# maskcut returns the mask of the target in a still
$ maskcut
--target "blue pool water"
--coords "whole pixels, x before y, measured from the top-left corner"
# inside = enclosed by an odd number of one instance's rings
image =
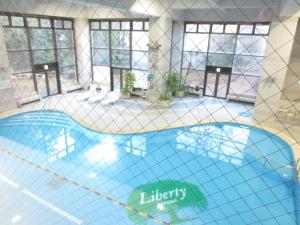
[[[207,206],[200,209],[188,204],[183,207],[176,208],[177,220],[178,224],[230,224],[234,225],[251,224],[297,224],[296,220],[295,185],[293,181],[294,171],[287,166],[294,166],[294,160],[289,145],[277,136],[261,129],[235,123],[215,123],[136,134],[120,135],[96,132],[83,127],[66,114],[54,111],[35,111],[10,117],[0,120],[0,146],[42,166],[83,184],[109,196],[127,205],[130,194],[139,186],[167,180],[173,180],[195,185],[207,201]],[[94,225],[123,224],[139,224],[130,217],[128,212],[124,207],[114,205],[110,202],[104,201],[89,205],[85,204],[83,199],[94,199],[87,193],[71,204],[64,205],[67,211],[73,212],[81,218],[84,224]],[[149,214],[168,222],[174,222],[171,214],[163,210],[156,209]],[[76,198],[75,188],[67,184],[56,191],[70,192],[72,197]],[[154,220],[141,220],[140,224],[156,224]],[[64,204],[57,199],[57,204]]]

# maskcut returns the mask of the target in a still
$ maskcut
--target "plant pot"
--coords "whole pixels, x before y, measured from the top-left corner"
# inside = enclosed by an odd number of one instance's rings
[[[131,96],[130,92],[126,93],[122,93],[122,98],[125,99],[129,99]]]
[[[176,97],[180,97],[181,98],[185,96],[185,91],[177,91],[175,95]]]
[[[169,100],[159,100],[159,105],[165,107],[170,107],[171,103],[171,101]]]

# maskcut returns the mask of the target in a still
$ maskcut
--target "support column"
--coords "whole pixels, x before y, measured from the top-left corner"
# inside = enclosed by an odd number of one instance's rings
[[[265,122],[263,123],[269,122],[274,123],[275,115],[279,108],[284,89],[284,84],[287,75],[289,71],[289,62],[293,47],[294,40],[298,21],[298,18],[292,17],[286,19],[283,21],[273,21],[270,30],[270,32],[267,43],[267,48],[264,60],[262,65],[263,67],[263,73],[261,77],[256,101],[255,104],[255,118],[258,123]]]
[[[4,34],[2,26],[0,24],[0,97],[1,95],[0,104],[0,113],[6,111],[12,110],[16,108],[16,103],[14,94],[14,90],[11,84],[10,77],[10,69],[6,46],[5,43]]]
[[[172,28],[172,19],[167,16],[163,16],[158,18],[150,18],[149,43],[153,46],[161,46],[157,50],[149,48],[149,62],[148,69],[150,73],[154,75],[153,84],[153,88],[149,92],[149,98],[151,102],[156,101],[159,97],[159,96],[164,94],[165,90],[165,80],[164,76],[168,73],[170,68],[171,52]]]
[[[92,64],[91,45],[90,41],[89,24],[88,19],[75,19],[74,22],[75,41],[76,45],[76,52],[78,69],[78,73],[79,83],[83,85],[85,89],[87,89],[92,81],[92,72],[91,68]]]
[[[172,42],[171,62],[171,71],[173,71],[179,73],[181,72],[181,64],[182,54],[184,35],[184,22],[182,21],[174,21],[173,23]]]

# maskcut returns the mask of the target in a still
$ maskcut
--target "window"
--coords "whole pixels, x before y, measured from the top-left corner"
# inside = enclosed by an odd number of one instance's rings
[[[233,93],[256,95],[259,78],[262,72],[261,65],[264,57],[267,44],[267,35],[269,32],[269,25],[265,24],[219,24],[217,23],[212,25],[193,22],[195,23],[186,23],[185,28],[184,41],[181,68],[182,74],[189,86],[196,88],[204,87],[204,75],[206,66],[210,66],[227,67],[232,68],[232,74],[233,78],[230,92]],[[187,77],[192,77],[191,79]]]
[[[39,26],[39,22],[38,18],[27,18],[27,22],[29,27],[38,27]]]
[[[33,58],[34,64],[41,64],[54,62],[56,61],[55,58],[55,54],[54,50],[34,50],[33,53]]]
[[[12,16],[14,17],[11,17],[12,26],[22,26],[23,28],[24,24],[24,20],[23,17],[18,17]]]
[[[100,29],[100,23],[98,22],[91,22],[91,29],[96,29],[94,30]]]
[[[207,52],[208,46],[209,35],[208,34],[204,34],[194,33],[196,34],[191,33],[187,33],[186,35],[185,33],[184,47],[184,51],[194,51]]]
[[[147,47],[148,41],[148,32],[138,31],[133,31],[132,34],[132,50],[148,51],[148,45]]]
[[[31,36],[32,49],[53,49],[54,47],[53,37],[52,30],[48,29],[30,29],[30,38]]]
[[[71,66],[75,65],[75,59],[74,55],[75,57],[74,49],[58,49],[58,62],[60,67]]]
[[[226,67],[232,67],[233,57],[233,55],[223,54],[219,54],[209,53],[208,56],[208,60],[207,65],[213,66]]]
[[[143,22],[138,21],[134,21],[133,24],[133,30],[143,30]]]
[[[235,24],[231,25],[229,24],[225,26],[225,33],[229,33],[230,34],[238,32],[237,31],[237,25]]]
[[[55,34],[57,49],[57,57],[60,74],[60,80],[62,88],[63,89],[65,89],[77,83],[77,77],[75,49],[74,39],[73,38],[72,21],[68,20],[57,20],[57,27],[55,27]]]
[[[109,48],[109,32],[107,31],[92,31],[92,46],[95,48]]]
[[[8,27],[4,29],[4,34],[6,45],[8,51],[13,50],[27,50],[29,49],[28,44],[27,36],[25,28],[12,28]]]
[[[120,22],[111,22],[111,29],[114,30],[120,30]]]
[[[264,56],[266,48],[267,43],[266,38],[265,36],[245,35],[238,35],[237,39],[236,54],[247,55]]]
[[[145,21],[91,21],[92,53],[93,51],[93,75],[95,81],[101,82],[101,85],[110,85],[110,75],[111,67],[125,68],[134,71],[136,78],[135,86],[142,87],[147,87],[144,82],[147,84],[147,72],[143,72],[148,70],[148,47],[147,45],[149,41],[148,36],[149,22]],[[97,27],[96,22],[100,24],[100,29],[96,30]]]
[[[253,33],[257,34],[261,34],[264,35],[269,33],[269,25],[258,25],[258,23],[255,27],[255,32]]]
[[[253,25],[240,25],[239,32],[241,34],[252,34],[253,30]]]
[[[130,45],[130,38],[129,40],[130,32],[128,31],[112,31],[111,34],[111,45],[112,49],[129,49]]]
[[[40,19],[41,27],[46,28],[50,28],[51,27],[51,23],[50,19]]]
[[[93,53],[93,57],[94,61],[93,63],[96,65],[104,65],[108,66],[110,65],[109,60],[109,50],[107,49],[94,49]]]
[[[56,36],[56,40],[57,48],[72,48],[74,47],[73,36],[73,32],[70,30],[56,30],[55,32]]]
[[[206,33],[210,32],[210,25],[208,24],[199,24],[198,27],[198,32],[201,33]]]
[[[210,37],[209,52],[216,53],[222,53],[233,54],[234,52],[235,47],[236,39],[235,35],[221,34],[212,34]]]
[[[148,52],[137,51],[133,51],[132,54],[132,68],[136,69],[147,70],[148,64]]]
[[[212,33],[223,33],[224,27],[224,25],[222,24],[213,24],[212,27]]]
[[[9,21],[8,16],[6,16],[0,15],[0,24],[3,26],[9,26]]]
[[[101,24],[101,29],[104,30],[108,30],[109,28],[109,23],[107,22],[103,22],[99,23]]]
[[[62,26],[62,20],[54,20],[54,27],[57,28],[62,28],[63,24]]]
[[[262,69],[261,65],[263,58],[264,57],[245,56],[240,55],[236,55],[234,58],[233,71],[233,73],[240,74],[253,75],[260,76]]]
[[[149,29],[149,22],[144,22],[144,30],[148,31]]]
[[[124,22],[121,22],[121,29],[124,30],[130,30],[130,22],[128,21]]]
[[[63,25],[64,23],[64,28],[67,29],[72,29],[72,21],[66,20],[64,20]]]
[[[3,31],[8,54],[8,58],[13,71],[11,77],[13,85],[15,88],[16,95],[21,97],[25,94],[27,95],[35,92],[33,79],[32,64],[41,64],[55,62],[58,60],[59,67],[59,71],[61,71],[61,84],[63,88],[67,82],[64,80],[69,80],[69,84],[71,84],[77,80],[75,54],[75,50],[72,27],[72,20],[68,20],[48,18],[39,18],[25,15],[23,16],[1,16],[1,21],[6,20]],[[56,30],[51,29],[53,23]],[[28,26],[24,27],[24,20]],[[29,49],[29,41],[31,44],[31,49]]]
[[[136,70],[132,70],[132,71],[135,75],[135,80],[134,87],[137,88],[147,89],[148,87],[148,83],[147,78],[148,74],[147,71]]]
[[[186,24],[186,32],[197,32],[197,24]]]
[[[206,58],[206,53],[196,52],[184,52],[183,59],[183,63],[182,67],[186,69],[187,69],[190,67],[192,68],[190,69],[201,70],[205,70]]]
[[[15,51],[11,52],[8,52],[8,58],[11,66],[13,67],[14,73],[19,73],[31,71],[31,65],[30,56],[30,52],[28,51]]]
[[[112,50],[112,66],[117,67],[125,68],[129,68],[130,66],[130,51],[118,50]]]

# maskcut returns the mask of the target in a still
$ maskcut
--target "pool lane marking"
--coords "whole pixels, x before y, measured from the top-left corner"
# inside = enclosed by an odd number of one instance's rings
[[[25,162],[33,167],[41,170],[47,173],[55,176],[78,187],[87,191],[95,194],[102,198],[107,200],[116,205],[120,206],[136,213],[141,216],[155,221],[161,224],[166,225],[171,225],[171,223],[164,221],[159,218],[153,216],[140,210],[129,205],[127,205],[102,193],[97,191],[82,184],[74,180],[70,179],[51,170],[43,167],[38,164],[35,163],[20,156],[13,152],[0,148],[0,152],[3,152],[17,159],[17,160]]]
[[[18,184],[5,176],[4,176],[0,174],[0,180],[11,186],[12,187],[17,188],[20,186]]]
[[[43,199],[35,195],[31,192],[25,189],[23,189],[22,192],[23,193],[28,196],[40,203],[66,218],[71,221],[78,225],[82,224],[82,221],[66,212],[63,210],[55,206]],[[5,176],[4,176],[0,174],[0,180],[4,182],[17,189],[19,186],[18,184]]]
[[[83,222],[79,219],[68,213],[60,208],[59,208],[45,200],[36,195],[29,191],[25,189],[21,191],[27,196],[34,200],[50,209],[55,212],[66,218],[74,223],[78,225],[81,225],[82,223]]]

